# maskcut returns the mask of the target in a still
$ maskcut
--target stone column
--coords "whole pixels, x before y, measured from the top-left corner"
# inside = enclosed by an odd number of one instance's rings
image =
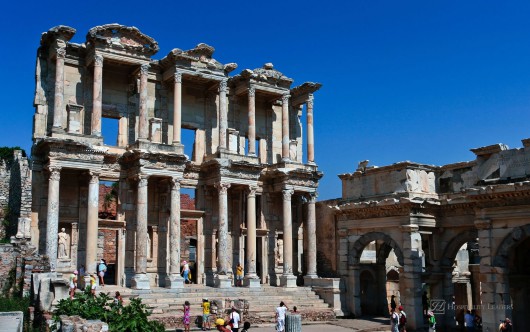
[[[101,136],[101,129],[102,107],[102,92],[103,94],[102,86],[103,64],[103,56],[96,54],[94,58],[94,67],[93,90],[93,103],[91,123],[91,134],[95,136]]]
[[[141,140],[147,140],[148,136],[148,120],[147,97],[148,93],[147,88],[148,72],[149,68],[149,64],[142,64],[140,70],[140,85],[139,108],[139,121],[138,138]]]
[[[147,275],[147,253],[148,231],[148,209],[147,205],[148,201],[148,176],[144,174],[139,174],[138,177],[137,202],[136,239],[136,251],[135,274],[132,279],[132,287],[135,289],[150,289],[149,279]]]
[[[227,87],[227,80],[221,80],[219,87],[219,144],[219,149],[226,149],[227,145],[227,135],[227,103],[226,99]]]
[[[310,94],[307,103],[307,145],[308,163],[314,163],[315,159],[314,158],[314,130],[313,123],[314,125],[313,118],[313,108],[314,98],[312,94]]]
[[[59,211],[59,198],[60,176],[61,167],[55,167],[49,167],[50,175],[49,174],[48,195],[47,220],[46,229],[46,253],[49,258],[51,267],[51,271],[55,271],[57,264],[58,231]]]
[[[59,129],[59,131],[64,130],[63,125],[63,117],[65,112],[63,103],[64,101],[64,63],[66,54],[66,50],[64,47],[56,48],[56,62],[54,103],[53,124],[53,129]]]
[[[316,228],[316,214],[315,205],[317,196],[316,192],[309,194],[307,206],[307,234],[308,238],[307,247],[307,273],[304,279],[304,286],[311,286],[311,279],[318,278],[317,271],[317,263]]]
[[[181,231],[180,222],[180,181],[176,178],[172,178],[170,183],[171,189],[171,201],[170,222],[169,231],[170,229],[169,240],[169,274],[166,279],[166,288],[184,288],[184,280],[180,273],[180,249],[181,245],[180,236]]]
[[[456,324],[455,315],[456,313],[454,303],[454,286],[452,278],[453,267],[442,267],[443,274],[442,285],[443,300],[445,301],[445,311],[442,319],[436,318],[441,322],[437,322],[437,325],[442,326],[451,331],[456,329]]]
[[[289,124],[289,101],[290,95],[287,94],[282,96],[282,161],[289,161],[289,146],[290,142],[289,133],[290,129]]]
[[[88,190],[87,224],[86,233],[86,256],[85,267],[87,273],[92,274],[96,272],[97,256],[98,228],[99,193],[99,173],[90,172],[90,176]]]
[[[219,204],[218,221],[219,219],[218,234],[218,266],[215,286],[221,288],[231,287],[231,281],[228,275],[232,273],[230,259],[228,231],[228,204],[227,200],[229,183],[223,183],[219,182],[215,186],[218,190]]]
[[[181,117],[182,95],[182,74],[183,73],[176,71],[174,75],[174,98],[173,121],[173,144],[177,145],[181,143]]]
[[[257,186],[249,186],[247,198],[247,227],[246,250],[248,265],[247,273],[245,276],[245,285],[251,287],[260,287],[260,281],[256,273],[256,192],[258,188]]]
[[[251,86],[248,90],[248,145],[249,143],[248,150],[248,154],[251,156],[256,156],[256,148],[255,150],[256,142],[256,136],[255,113],[255,88]]]
[[[282,191],[283,197],[283,274],[280,279],[281,286],[286,287],[296,287],[296,278],[293,274],[293,250],[292,221],[291,202],[291,198],[294,192],[292,189],[285,189]]]

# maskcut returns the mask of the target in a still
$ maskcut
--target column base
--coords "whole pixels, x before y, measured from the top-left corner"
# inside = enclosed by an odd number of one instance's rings
[[[307,275],[303,276],[304,284],[305,287],[309,287],[312,286],[314,280],[317,279],[318,279],[318,275],[314,274],[315,275]]]
[[[177,274],[175,275],[170,275],[166,276],[165,281],[165,287],[171,289],[179,289],[184,288],[184,279],[181,275]]]
[[[261,288],[260,280],[259,277],[255,276],[245,276],[243,281],[243,285],[246,287],[253,288]]]
[[[289,275],[282,275],[280,278],[280,285],[281,287],[292,288],[297,287],[296,280],[297,282],[297,277],[292,274],[287,274]]]
[[[135,274],[132,279],[131,282],[131,287],[134,289],[140,290],[145,289],[150,289],[150,281],[146,274]]]
[[[231,288],[232,286],[232,280],[231,276],[227,275],[221,275],[217,274],[214,278],[214,287],[217,288]]]

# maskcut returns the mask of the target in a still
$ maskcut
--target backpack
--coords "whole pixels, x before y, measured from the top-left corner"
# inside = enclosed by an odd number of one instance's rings
[[[399,324],[403,326],[405,325],[407,320],[406,315],[402,314],[401,313],[399,320]]]

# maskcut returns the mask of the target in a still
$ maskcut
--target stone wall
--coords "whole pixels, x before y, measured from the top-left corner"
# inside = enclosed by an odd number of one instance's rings
[[[19,256],[15,249],[13,245],[9,244],[0,244],[0,262],[1,260],[0,269],[0,289],[3,294],[6,290],[6,287],[9,287],[8,282],[9,284],[9,274],[15,267],[17,259]]]

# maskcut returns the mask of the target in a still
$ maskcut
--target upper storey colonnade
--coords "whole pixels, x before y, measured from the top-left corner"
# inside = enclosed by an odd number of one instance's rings
[[[34,139],[50,137],[83,136],[85,141],[103,146],[102,118],[118,119],[117,147],[137,146],[143,143],[173,146],[172,151],[183,153],[182,128],[191,129],[201,133],[195,135],[194,150],[203,156],[214,155],[225,152],[232,154],[258,158],[261,164],[270,164],[282,161],[302,162],[303,126],[298,120],[305,105],[306,115],[306,163],[313,164],[315,160],[313,122],[313,94],[322,84],[307,82],[291,89],[292,80],[275,69],[270,62],[254,70],[246,69],[231,78],[229,74],[238,67],[235,63],[222,64],[212,57],[215,48],[202,43],[190,50],[173,49],[168,55],[159,60],[151,59],[159,50],[157,42],[134,27],[126,27],[116,23],[91,28],[83,45],[70,42],[76,31],[71,27],[57,26],[42,35],[36,69],[37,85],[34,103],[36,107]],[[53,86],[46,86],[44,76],[54,80]]]

